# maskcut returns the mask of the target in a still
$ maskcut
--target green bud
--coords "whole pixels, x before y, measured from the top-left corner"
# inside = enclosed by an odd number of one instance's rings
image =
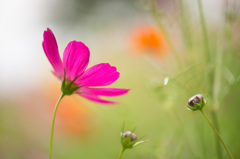
[[[135,133],[134,135],[134,133],[130,131],[126,131],[126,132],[123,133],[122,131],[121,136],[121,143],[123,147],[124,151],[126,149],[132,148],[136,146],[141,143],[143,143],[146,141],[140,141],[136,135]]]
[[[133,141],[137,140],[137,136],[135,134],[130,131],[125,131],[127,132],[123,133],[123,137],[126,138],[131,135],[131,141]]]
[[[194,111],[198,110],[202,110],[206,103],[205,99],[204,101],[204,96],[202,94],[198,94],[192,97],[188,100],[188,106],[187,106],[190,110]]]

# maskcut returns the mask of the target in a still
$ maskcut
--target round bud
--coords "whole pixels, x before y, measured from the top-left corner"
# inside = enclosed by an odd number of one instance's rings
[[[189,106],[194,107],[194,103],[201,104],[202,101],[204,97],[202,94],[198,94],[192,97],[188,100],[188,104]],[[195,102],[193,103],[193,102]]]
[[[123,135],[124,138],[126,138],[131,135],[131,141],[133,141],[137,140],[137,136],[133,133],[130,131],[126,131]]]

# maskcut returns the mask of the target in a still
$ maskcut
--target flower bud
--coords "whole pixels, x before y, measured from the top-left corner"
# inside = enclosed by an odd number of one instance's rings
[[[186,106],[190,109],[194,111],[196,110],[200,110],[204,107],[206,103],[204,99],[204,96],[202,94],[198,94],[192,97],[188,100],[188,106]]]
[[[138,138],[132,131],[128,131],[124,132],[124,130],[122,130],[121,135],[121,143],[124,150],[132,148],[142,143],[147,142],[145,141],[140,141],[141,137],[139,140]]]
[[[131,141],[133,141],[137,140],[137,136],[135,134],[130,131],[125,131],[127,132],[123,133],[123,137],[126,138],[131,135]]]
[[[202,94],[197,94],[199,95],[196,95],[192,97],[188,100],[188,105],[194,107],[193,101],[194,102],[198,104],[202,102],[203,96]]]

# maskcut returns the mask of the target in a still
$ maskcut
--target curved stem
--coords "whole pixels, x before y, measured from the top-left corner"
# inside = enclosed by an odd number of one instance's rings
[[[53,138],[54,130],[55,118],[58,107],[61,100],[65,95],[62,93],[56,104],[53,114],[52,121],[51,130],[50,143],[49,158],[50,159],[52,159],[52,155],[53,143]]]
[[[123,148],[118,158],[119,159],[121,159],[123,154],[125,150],[124,148]]]
[[[200,110],[204,116],[211,126],[212,128],[215,132],[217,136],[223,145],[226,150],[228,154],[231,159],[235,159],[234,158],[227,146],[224,142],[222,138],[215,127],[213,125],[206,115],[203,111],[204,110]]]
[[[209,84],[208,83],[209,93],[214,98],[214,100],[216,100],[217,99],[216,96],[217,94],[216,93],[220,92],[216,90],[219,88],[219,83],[221,78],[219,78],[219,75],[220,75],[219,68],[218,67],[219,62],[221,62],[220,56],[221,57],[221,52],[217,54],[216,55],[218,61],[215,62],[215,67],[217,68],[215,70],[212,70],[213,68],[210,68],[211,71],[210,71],[210,73],[209,73]],[[201,27],[202,27],[203,37],[204,38],[204,45],[205,45],[205,54],[206,54],[207,61],[209,65],[211,66],[211,63],[214,63],[214,61],[213,61],[212,57],[213,55],[211,55],[211,51],[209,46],[208,33],[207,33],[207,27],[206,27],[205,18],[204,18],[203,6],[202,6],[202,0],[198,0],[198,9],[199,9],[200,19],[201,20]],[[220,159],[222,158],[222,151],[220,146],[220,142],[216,142],[216,149],[217,149],[218,157]],[[218,121],[216,117],[216,107],[214,107],[213,113],[212,113],[212,118],[213,118],[213,120],[216,126],[218,127],[217,125],[218,125]],[[215,101],[215,106],[216,106],[216,101]],[[215,76],[214,76],[214,73],[215,73]],[[214,128],[217,131],[216,128]],[[213,89],[212,86],[213,86]],[[222,141],[221,142],[223,143]]]
[[[217,136],[215,140],[216,142],[216,148],[218,156],[219,159],[223,159],[222,153],[222,149],[220,141],[219,141]],[[219,133],[220,129],[219,131],[219,125],[217,117],[217,115],[216,111],[212,111],[211,114],[212,118],[212,122],[215,126],[216,130],[218,130]]]

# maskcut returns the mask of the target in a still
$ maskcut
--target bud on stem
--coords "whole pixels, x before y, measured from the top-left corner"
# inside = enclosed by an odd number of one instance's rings
[[[202,94],[198,94],[192,97],[188,100],[188,104],[187,106],[190,110],[194,111],[198,110],[202,110],[206,103],[205,99],[204,101],[204,96]]]
[[[131,142],[137,140],[137,136],[133,133],[130,131],[126,131],[123,135],[124,138],[126,138],[131,135]]]

